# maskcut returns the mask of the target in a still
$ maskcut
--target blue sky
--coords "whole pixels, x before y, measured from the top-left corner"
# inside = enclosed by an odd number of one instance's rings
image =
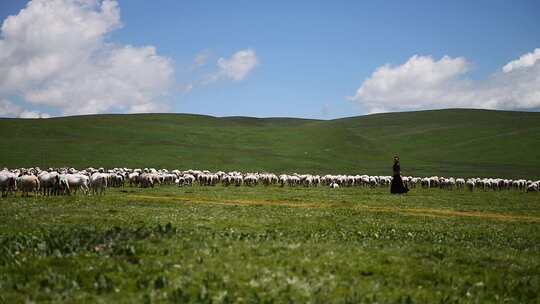
[[[222,116],[238,115],[263,117],[280,116],[326,118],[353,116],[373,112],[453,107],[452,101],[436,101],[427,99],[445,100],[438,92],[450,87],[459,87],[453,96],[474,96],[491,102],[478,103],[465,98],[456,102],[456,106],[524,110],[538,108],[534,89],[517,94],[512,91],[508,95],[518,95],[530,101],[494,100],[485,87],[495,88],[494,80],[503,66],[540,47],[540,1],[293,1],[149,1],[129,0],[118,2],[121,26],[106,32],[103,36],[106,42],[121,46],[155,46],[157,55],[167,59],[174,72],[174,82],[165,88],[166,96],[149,95],[151,99],[158,99],[168,105],[164,109],[169,112],[194,113]],[[237,51],[252,50],[256,55],[257,63],[240,81],[221,76],[212,81],[203,80],[216,73],[216,62],[221,58],[228,61]],[[457,58],[463,58],[467,65],[444,74],[444,82],[436,85],[415,87],[415,78],[398,68],[409,60],[412,67],[423,64],[421,70],[446,69],[461,63]],[[24,109],[58,115],[70,113],[53,101],[30,101],[18,90],[5,89],[0,96]],[[381,77],[408,78],[393,91],[381,90],[380,86],[365,87],[361,94],[356,91],[371,77],[375,84],[390,80]],[[27,1],[1,1],[0,18],[18,14]],[[538,64],[533,61],[534,71],[501,82],[531,80],[529,87],[536,87]],[[390,65],[389,74],[375,76],[373,72],[386,64]],[[398,87],[410,87],[414,94],[400,97]],[[95,112],[125,112],[126,107],[104,108]],[[197,67],[193,61],[200,54],[205,54],[205,64]],[[432,60],[410,60],[415,55]],[[448,55],[450,60],[444,64],[438,60]],[[182,88],[191,84],[196,84],[188,91]],[[418,91],[435,93],[417,95]],[[511,86],[500,90],[514,90]],[[433,83],[432,77],[424,82]]]

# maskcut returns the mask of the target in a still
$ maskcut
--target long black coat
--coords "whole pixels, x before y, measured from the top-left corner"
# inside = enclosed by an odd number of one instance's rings
[[[401,177],[400,170],[400,166],[399,162],[395,162],[393,166],[393,176],[391,186],[391,190],[390,188],[391,193],[398,194],[405,193],[409,191],[409,190],[403,182]]]

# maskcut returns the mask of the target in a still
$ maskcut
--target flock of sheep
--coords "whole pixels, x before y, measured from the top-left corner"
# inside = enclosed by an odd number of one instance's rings
[[[0,171],[0,189],[3,197],[20,190],[22,195],[27,197],[30,193],[46,195],[67,195],[79,192],[86,194],[103,194],[108,187],[122,187],[127,185],[134,187],[153,187],[157,185],[172,184],[179,186],[191,186],[196,183],[202,186],[214,186],[220,183],[224,186],[256,186],[260,184],[267,186],[274,185],[296,187],[294,186],[314,187],[323,186],[334,188],[359,186],[364,187],[386,187],[390,185],[392,180],[392,176],[346,175],[334,175],[286,174],[278,175],[270,173],[215,172],[196,170],[189,170],[185,171],[147,168],[142,169],[115,168],[110,170],[89,168],[82,170],[71,168],[63,168],[42,170],[37,167],[10,170],[6,168]],[[465,190],[517,190],[531,192],[540,192],[540,181],[521,179],[516,180],[497,178],[460,178],[431,176],[433,177],[419,177],[403,176],[402,180],[410,188],[435,188]]]

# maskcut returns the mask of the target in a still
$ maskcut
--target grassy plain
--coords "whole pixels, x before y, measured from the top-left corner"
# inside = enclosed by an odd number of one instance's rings
[[[11,303],[29,301],[97,302],[102,301],[118,302],[279,303],[372,303],[539,303],[540,297],[540,194],[518,192],[469,192],[417,189],[404,196],[390,195],[386,189],[343,188],[332,190],[327,188],[231,187],[202,187],[182,188],[164,186],[152,189],[125,188],[109,190],[105,196],[5,198],[0,200],[0,302]]]

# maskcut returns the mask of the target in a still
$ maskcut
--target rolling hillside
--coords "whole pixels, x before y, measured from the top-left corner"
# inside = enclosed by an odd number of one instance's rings
[[[36,166],[73,166],[136,167],[197,168],[213,170],[239,170],[285,172],[391,174],[392,156],[397,153],[401,156],[404,174],[422,175],[498,176],[540,178],[540,113],[475,110],[436,110],[430,111],[380,114],[332,120],[313,120],[286,118],[266,118],[232,117],[220,118],[196,115],[173,114],[99,115],[57,118],[42,120],[0,119],[0,135],[3,141],[0,147],[0,166],[15,167]]]

